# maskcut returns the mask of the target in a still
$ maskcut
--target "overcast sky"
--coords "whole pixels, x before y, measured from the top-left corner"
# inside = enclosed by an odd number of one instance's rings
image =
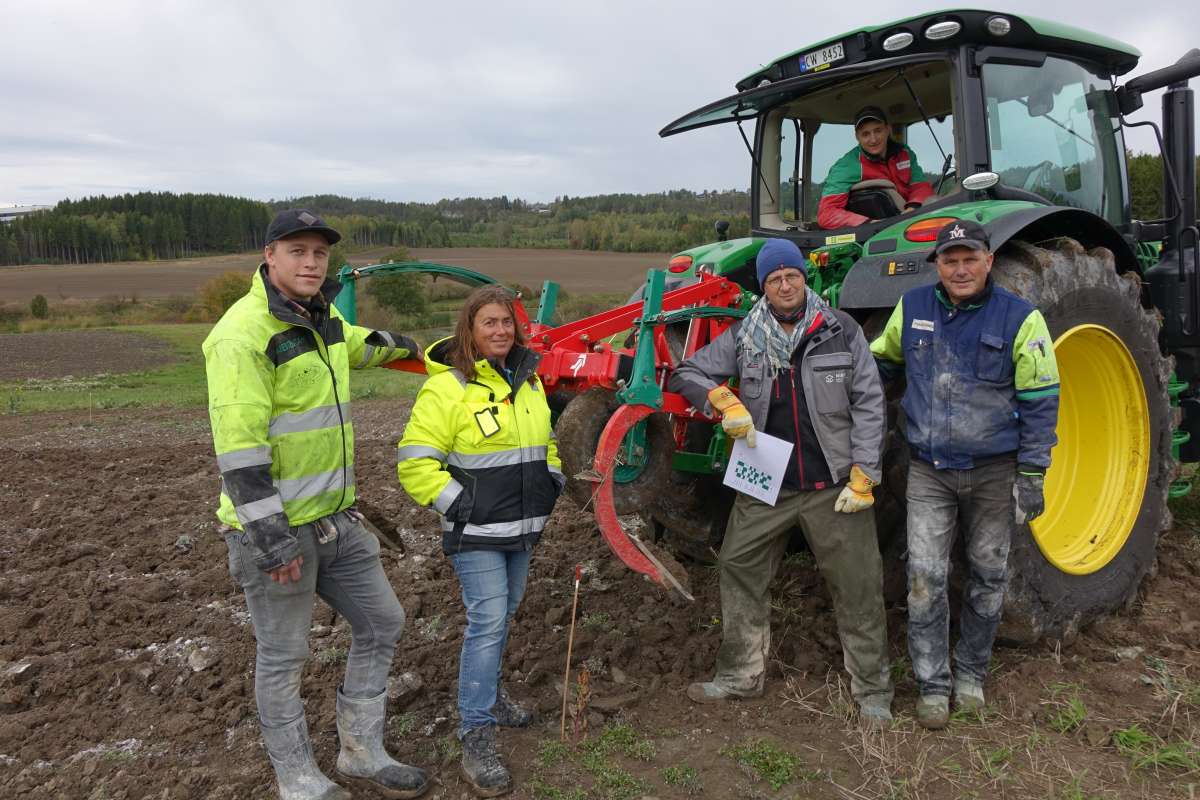
[[[727,125],[661,140],[656,131],[686,111],[733,93],[735,81],[780,55],[866,24],[877,24],[949,5],[885,1],[868,3],[790,2],[572,2],[409,2],[370,0],[269,2],[256,0],[80,0],[0,0],[0,203],[52,203],[65,197],[147,190],[217,192],[266,199],[323,193],[427,202],[445,197],[506,195],[534,200],[596,193],[745,188],[750,164],[735,128]],[[1091,0],[996,3],[996,9],[1069,21],[1130,43],[1144,53],[1139,72],[1167,65],[1200,42],[1200,3],[1187,2]],[[1138,118],[1158,115],[1160,93],[1153,94]],[[1130,141],[1135,150],[1153,150],[1153,140],[1142,136]]]

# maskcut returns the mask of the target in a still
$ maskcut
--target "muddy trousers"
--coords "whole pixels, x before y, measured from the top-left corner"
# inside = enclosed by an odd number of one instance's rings
[[[261,724],[267,728],[285,727],[304,715],[300,692],[301,674],[309,653],[308,637],[312,621],[314,595],[319,596],[350,624],[352,636],[341,693],[358,700],[379,696],[385,689],[396,644],[404,628],[405,614],[381,566],[379,540],[345,512],[332,516],[340,535],[325,544],[317,543],[313,524],[294,528],[303,558],[301,580],[281,586],[254,565],[252,550],[239,530],[231,532],[227,537],[231,573],[244,591],[257,642],[255,694]]]
[[[882,590],[882,570],[873,510],[847,514],[833,511],[840,487],[814,491],[782,490],[774,507],[743,494],[736,496],[719,556],[723,638],[718,654],[715,684],[735,694],[756,694],[762,690],[770,644],[769,587],[786,551],[790,529],[800,526],[833,600],[846,669],[851,675],[851,693],[858,703],[890,705],[892,693],[887,654],[886,621]]]
[[[1007,577],[1007,560],[1014,521],[1013,490],[1016,468],[1015,458],[1007,458],[968,470],[936,470],[931,464],[915,458],[911,461],[906,494],[907,506],[908,646],[920,694],[949,696],[952,682],[949,658],[949,608],[947,586],[950,553],[959,525],[963,531],[967,570],[960,617],[960,634],[954,655],[956,672],[982,686],[1001,616]]]

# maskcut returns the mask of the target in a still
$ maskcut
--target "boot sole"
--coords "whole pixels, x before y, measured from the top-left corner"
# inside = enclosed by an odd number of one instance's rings
[[[502,786],[498,787],[483,787],[475,784],[465,770],[460,767],[460,773],[477,797],[497,797],[508,793],[512,791],[513,785],[511,780]]]
[[[390,788],[368,778],[358,777],[347,775],[339,770],[338,774],[344,778],[347,782],[355,786],[391,800],[407,800],[420,797],[428,791],[431,782],[427,780],[424,784],[416,789],[408,790]]]

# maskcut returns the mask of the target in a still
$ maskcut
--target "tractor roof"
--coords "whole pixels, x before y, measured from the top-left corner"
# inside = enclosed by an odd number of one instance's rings
[[[736,87],[740,91],[755,87],[766,81],[772,82],[832,67],[924,52],[943,52],[964,43],[1051,52],[1072,56],[1099,63],[1114,75],[1123,74],[1134,68],[1141,54],[1135,47],[1105,36],[1064,24],[1006,12],[965,9],[929,13],[877,26],[864,27],[787,54],[737,82]],[[1009,31],[1003,34],[994,33],[987,24],[995,18],[1007,20]],[[927,31],[944,22],[935,32],[951,32],[940,38],[929,38]],[[905,39],[904,34],[910,34],[911,40],[902,46],[893,46]],[[893,48],[885,48],[884,42],[891,40]],[[993,27],[1003,28],[1002,24],[993,22]]]

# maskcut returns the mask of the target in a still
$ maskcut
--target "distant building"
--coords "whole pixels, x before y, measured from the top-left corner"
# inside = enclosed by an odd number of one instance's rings
[[[6,223],[26,215],[37,212],[51,210],[53,206],[41,205],[10,205],[8,206],[0,206],[0,223]]]

